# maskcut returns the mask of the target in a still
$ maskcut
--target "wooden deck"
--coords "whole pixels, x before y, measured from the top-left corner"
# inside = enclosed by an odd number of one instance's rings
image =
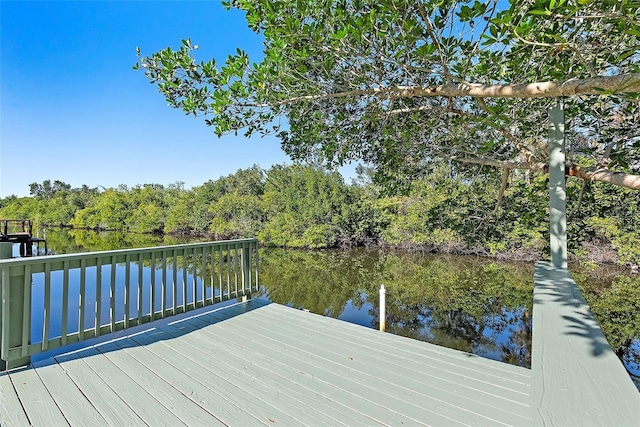
[[[472,425],[531,425],[531,376],[529,370],[421,342],[255,299],[248,302],[217,309],[211,308],[190,315],[144,325],[141,330],[120,332],[121,337],[34,362],[31,367],[0,373],[0,426],[40,425],[47,426],[70,425],[242,425],[348,425]]]
[[[612,426],[640,426],[640,395],[622,364],[608,343],[581,293],[567,270],[553,267],[550,263],[540,262],[535,265],[534,291],[532,361],[532,398],[533,420],[535,425],[582,426],[589,425]]]

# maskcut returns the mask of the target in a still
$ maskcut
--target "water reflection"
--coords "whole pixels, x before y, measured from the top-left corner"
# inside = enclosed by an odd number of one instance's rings
[[[532,265],[501,264],[474,257],[450,257],[408,254],[364,249],[325,251],[297,251],[274,249],[263,251],[261,282],[264,286],[264,296],[269,300],[374,328],[379,327],[379,287],[382,282],[387,290],[387,331],[392,333],[438,344],[521,366],[530,367],[532,287]]]
[[[87,230],[50,229],[39,233],[45,237],[51,251],[58,254],[67,253],[74,253],[92,251],[99,251],[116,250],[188,243],[193,243],[208,240],[189,238],[182,236],[165,236],[150,234],[129,233],[112,231],[108,232],[99,232]]]

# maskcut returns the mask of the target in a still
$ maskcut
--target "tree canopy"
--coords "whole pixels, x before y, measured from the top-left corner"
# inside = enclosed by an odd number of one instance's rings
[[[141,58],[134,68],[142,68],[147,78],[164,94],[169,104],[195,116],[203,116],[218,136],[231,132],[279,134],[284,151],[294,159],[311,159],[335,166],[359,159],[375,167],[377,178],[394,184],[428,172],[432,160],[445,158],[506,168],[544,169],[546,164],[546,128],[548,107],[563,97],[570,133],[567,140],[572,174],[588,180],[604,181],[640,190],[640,148],[638,122],[640,3],[635,0],[505,0],[466,1],[442,0],[341,0],[323,1],[230,0],[222,4],[245,11],[249,27],[264,37],[264,57],[253,63],[241,48],[221,62],[211,60],[198,62],[194,53],[198,46],[185,38],[178,50],[169,48]]]

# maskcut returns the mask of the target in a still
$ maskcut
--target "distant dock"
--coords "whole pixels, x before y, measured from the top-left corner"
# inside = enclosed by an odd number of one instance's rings
[[[44,253],[46,254],[48,250],[46,240],[42,238],[33,237],[32,232],[33,228],[33,224],[31,220],[0,219],[0,242],[6,242],[20,245],[19,253],[21,257],[29,257],[33,256],[33,246],[36,245],[36,256],[39,252],[40,243],[44,246]]]

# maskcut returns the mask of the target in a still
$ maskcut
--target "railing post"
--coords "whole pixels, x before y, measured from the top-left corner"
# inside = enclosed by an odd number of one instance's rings
[[[12,243],[8,242],[2,242],[0,245],[0,259],[8,259],[12,258]],[[2,298],[2,289],[4,285],[2,277],[0,277],[0,343],[4,343],[4,338],[2,335],[2,308],[3,304],[1,304]],[[6,362],[1,358],[5,355],[2,354],[2,346],[0,346],[0,371],[6,370]],[[5,235],[6,233],[6,221],[5,223]]]
[[[243,294],[242,301],[244,302],[251,298],[251,251],[249,242],[242,242],[242,280]]]
[[[1,347],[3,351],[23,345],[23,333],[25,330],[30,331],[30,316],[25,317],[25,292],[30,292],[31,277],[28,282],[29,289],[24,289],[27,284],[25,275],[15,275],[11,276],[8,268],[2,270],[0,280],[0,292],[2,300],[0,306],[0,332],[3,336],[0,339],[2,343]],[[0,370],[4,370],[27,365],[30,363],[30,357],[28,356],[7,362],[0,359]],[[0,245],[0,259],[12,258],[12,243],[1,242]],[[8,313],[3,312],[3,308],[8,308]],[[4,353],[1,358],[7,357]],[[23,325],[26,320],[27,325]],[[5,331],[8,336],[4,336]],[[24,269],[24,265],[20,267]]]
[[[386,326],[386,290],[383,284],[382,284],[379,291],[380,295],[379,299],[379,303],[380,309],[379,308],[380,318],[380,323],[379,321],[380,326],[379,330],[382,332],[385,332]]]
[[[9,242],[0,242],[0,259],[11,259],[12,257],[12,251],[13,243]]]

